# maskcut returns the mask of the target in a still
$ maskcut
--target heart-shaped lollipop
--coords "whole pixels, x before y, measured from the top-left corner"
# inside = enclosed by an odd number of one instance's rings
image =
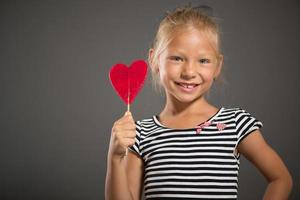
[[[128,68],[125,64],[119,63],[114,65],[111,69],[109,75],[111,83],[116,91],[117,93],[121,98],[127,105],[127,109],[129,112],[130,106],[130,105],[133,101],[142,87],[146,78],[147,72],[147,65],[145,61],[141,60],[135,60]]]

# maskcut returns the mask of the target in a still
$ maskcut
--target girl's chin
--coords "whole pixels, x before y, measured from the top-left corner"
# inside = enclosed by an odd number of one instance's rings
[[[178,94],[174,94],[176,95],[172,95],[173,97],[171,98],[175,98],[178,102],[185,103],[190,103],[198,100],[202,98],[204,96],[199,94],[194,95],[190,95]]]

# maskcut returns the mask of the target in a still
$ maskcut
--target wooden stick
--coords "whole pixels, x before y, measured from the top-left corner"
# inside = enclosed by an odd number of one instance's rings
[[[128,88],[128,92],[127,105],[127,111],[130,112],[130,102],[129,104],[130,92]]]
[[[130,105],[129,101],[130,97],[130,88],[129,90],[130,85],[129,78],[128,80],[128,91],[127,104],[127,111],[130,112]],[[126,149],[125,156],[129,155],[128,154],[128,146]]]

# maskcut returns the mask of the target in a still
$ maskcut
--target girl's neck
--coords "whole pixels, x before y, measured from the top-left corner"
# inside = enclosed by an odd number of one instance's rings
[[[204,97],[201,98],[196,100],[196,101],[184,103],[185,102],[180,102],[174,98],[167,98],[165,107],[164,108],[160,114],[161,117],[181,116],[184,116],[198,114],[207,112],[210,110],[216,109],[213,105],[209,104]]]

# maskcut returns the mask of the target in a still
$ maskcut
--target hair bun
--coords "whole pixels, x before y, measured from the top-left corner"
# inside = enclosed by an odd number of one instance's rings
[[[205,5],[198,5],[200,6],[196,6],[192,8],[200,11],[206,14],[207,15],[212,17],[213,15],[213,8],[209,6]]]

